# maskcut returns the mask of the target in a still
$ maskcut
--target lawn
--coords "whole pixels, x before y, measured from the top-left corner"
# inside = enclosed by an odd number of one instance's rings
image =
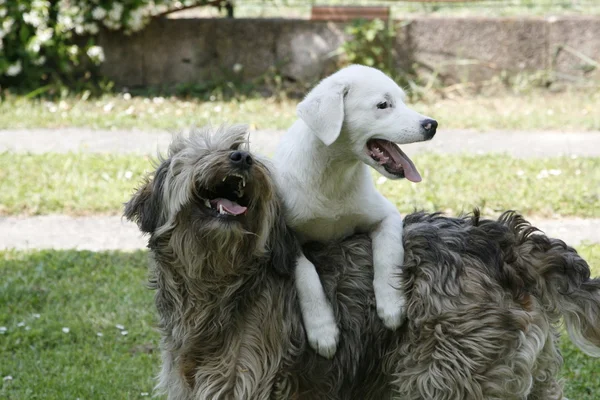
[[[250,98],[227,100],[184,99],[176,97],[138,97],[127,94],[91,98],[72,96],[56,101],[41,100],[9,95],[0,104],[0,129],[31,128],[88,127],[102,129],[127,129],[172,130],[197,125],[228,123],[246,123],[257,129],[287,129],[294,122],[297,100],[269,98]],[[526,130],[600,130],[600,91],[596,89],[573,89],[557,93],[546,90],[527,90],[519,93],[498,89],[490,90],[490,94],[475,95],[450,93],[432,96],[430,100],[422,100],[410,104],[414,109],[439,121],[444,129],[458,129],[499,130],[503,129]]]
[[[374,177],[381,192],[395,203],[404,214],[417,208],[431,211],[444,210],[453,214],[479,207],[488,215],[507,209],[515,209],[529,216],[548,217],[565,216],[600,217],[600,158],[571,158],[519,159],[504,155],[451,155],[419,154],[413,158],[423,177],[423,182],[416,184],[405,181],[386,180],[374,172]],[[29,215],[59,213],[75,215],[102,214],[121,214],[123,203],[128,200],[143,177],[151,168],[151,160],[147,157],[135,155],[109,155],[84,153],[31,155],[25,154],[0,153],[0,215]]]
[[[151,291],[146,288],[146,253],[65,251],[15,252],[0,252],[0,360],[0,378],[0,398],[57,400],[68,399],[137,399],[151,395],[160,363],[157,351],[159,335],[154,328],[155,315]],[[560,344],[566,360],[562,375],[567,378],[566,397],[579,400],[593,400],[600,391],[600,382],[594,372],[600,370],[600,362],[584,355],[564,338]],[[595,274],[600,275],[600,244],[580,247],[585,258],[596,267]]]

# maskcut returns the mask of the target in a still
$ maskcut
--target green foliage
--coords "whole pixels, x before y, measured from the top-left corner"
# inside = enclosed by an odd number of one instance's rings
[[[370,66],[381,70],[390,76],[394,77],[397,75],[394,63],[394,50],[393,48],[395,33],[390,24],[379,19],[369,21],[365,20],[356,20],[346,27],[345,32],[353,38],[343,43],[340,49],[341,53],[345,56],[345,61],[351,64],[360,64]]]
[[[102,48],[97,45],[95,37],[101,29],[120,30],[129,33],[138,31],[144,27],[153,16],[187,5],[204,4],[207,0],[188,0],[183,3],[170,0],[62,0],[56,1],[42,0],[0,0],[0,88],[12,87],[21,90],[34,90],[38,93],[57,90],[64,87],[97,89],[104,87],[98,76],[97,66],[105,60]]]

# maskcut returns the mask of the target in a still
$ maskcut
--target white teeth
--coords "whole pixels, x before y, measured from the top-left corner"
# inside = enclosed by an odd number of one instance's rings
[[[225,176],[222,180],[224,182],[227,178],[229,176]]]
[[[246,185],[245,179],[246,178],[242,177],[242,186],[245,187]]]
[[[224,209],[223,211],[223,207],[220,203],[219,208],[219,213],[221,214],[225,214]]]
[[[207,208],[211,208],[211,206],[210,202],[206,199],[205,198],[204,203]]]

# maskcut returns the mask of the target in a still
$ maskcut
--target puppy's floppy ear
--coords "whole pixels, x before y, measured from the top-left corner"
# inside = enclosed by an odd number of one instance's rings
[[[124,215],[128,220],[136,222],[142,232],[149,233],[153,233],[158,226],[159,220],[161,217],[162,210],[160,197],[162,192],[162,188],[168,167],[169,162],[167,161],[160,165],[155,174],[154,179],[146,181],[138,190],[134,195],[125,205]]]
[[[347,86],[337,83],[332,84],[327,82],[322,82],[306,96],[306,97],[297,107],[297,114],[300,119],[304,121],[317,137],[327,146],[331,145],[339,137],[344,119],[344,97],[347,91]]]
[[[272,228],[269,246],[270,254],[270,262],[277,273],[286,276],[293,274],[301,248],[294,232],[287,224],[283,212],[280,212]]]

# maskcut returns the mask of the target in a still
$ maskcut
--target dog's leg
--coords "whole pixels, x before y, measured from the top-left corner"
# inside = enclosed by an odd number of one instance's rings
[[[339,330],[336,323],[332,307],[326,297],[318,274],[313,264],[302,253],[298,259],[295,271],[296,284],[304,325],[310,346],[323,357],[330,359],[335,353],[339,335]]]
[[[400,286],[404,251],[402,239],[403,223],[400,214],[394,212],[383,219],[375,230],[371,232],[373,251],[374,275],[374,290],[378,314],[388,329],[396,329],[401,325],[404,313],[405,301],[404,294]]]

